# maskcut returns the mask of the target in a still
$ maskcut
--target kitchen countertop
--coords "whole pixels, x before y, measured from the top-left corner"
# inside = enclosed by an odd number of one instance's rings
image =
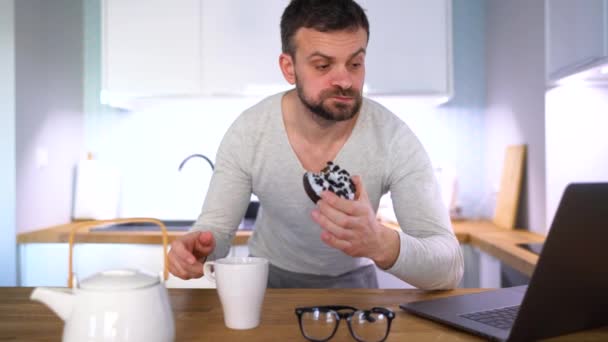
[[[535,243],[544,242],[546,236],[523,230],[510,230],[501,228],[486,220],[454,220],[452,224],[456,236],[461,244],[469,244],[490,255],[495,257],[511,267],[526,275],[531,276],[539,256],[516,245],[519,243]],[[91,226],[82,228],[75,233],[75,243],[122,243],[145,244],[162,244],[161,233],[152,231],[90,231],[95,221],[91,221]],[[74,222],[30,232],[18,234],[17,242],[22,244],[31,243],[68,243],[71,229],[82,222]],[[238,230],[233,240],[233,245],[245,245],[253,232],[248,230]],[[169,243],[177,237],[187,232],[181,231],[168,231],[168,239]],[[396,223],[382,222],[385,226],[395,229],[400,229]]]
[[[246,330],[232,330],[225,327],[220,303],[215,289],[169,289],[170,302],[174,315],[176,335],[175,341],[303,341],[294,312],[295,308],[301,306],[330,305],[347,305],[365,309],[377,306],[384,306],[394,311],[395,315],[387,341],[483,341],[483,339],[455,329],[412,315],[398,308],[398,304],[419,300],[479,292],[485,289],[459,289],[448,291],[425,291],[414,289],[268,289],[264,299],[261,323],[257,328]],[[38,302],[31,301],[29,297],[33,288],[0,288],[0,340],[39,341],[60,341],[64,322],[47,307]],[[608,337],[608,326],[549,339],[553,341],[606,341]],[[347,326],[342,321],[332,341],[354,341],[348,332]]]
[[[92,231],[95,227],[95,221],[90,221],[91,225],[82,228],[75,232],[74,242],[79,243],[122,243],[145,244],[162,244],[160,228],[158,231],[146,230],[138,231],[134,230],[130,231],[119,231],[115,230],[103,231],[98,230]],[[58,225],[34,231],[18,234],[17,239],[17,243],[65,243],[69,242],[69,236],[72,229],[76,226],[86,221],[81,221]],[[250,230],[238,230],[233,240],[233,245],[245,245],[252,233]],[[187,233],[187,231],[177,231],[167,230],[169,244],[176,238]]]

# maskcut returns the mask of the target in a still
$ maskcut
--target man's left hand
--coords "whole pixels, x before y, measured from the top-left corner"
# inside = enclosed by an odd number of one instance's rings
[[[353,179],[357,192],[354,200],[343,199],[328,191],[324,191],[321,195],[321,199],[317,203],[317,207],[312,213],[313,220],[319,224],[323,230],[320,238],[328,245],[338,249],[348,255],[355,257],[367,257],[371,259],[382,269],[388,269],[395,263],[400,251],[400,240],[398,232],[382,225],[376,220],[376,216],[368,197],[360,176],[354,176]]]

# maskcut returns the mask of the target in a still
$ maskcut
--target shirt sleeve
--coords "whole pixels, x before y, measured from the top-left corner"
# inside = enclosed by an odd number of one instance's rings
[[[390,160],[387,178],[396,217],[401,228],[400,235],[400,252],[395,264],[386,271],[416,287],[429,290],[456,288],[462,277],[464,264],[461,248],[452,229],[448,213],[441,198],[438,184],[428,155],[421,144],[410,130],[404,134],[399,134],[392,140],[390,156],[399,156]]]
[[[207,259],[212,260],[224,257],[228,254],[234,236],[250,202],[252,187],[251,175],[250,170],[246,167],[248,158],[246,148],[252,144],[244,144],[246,130],[242,128],[244,123],[237,119],[224,136],[217,153],[215,167],[201,213],[191,230],[210,231],[214,236],[216,245],[214,250]]]

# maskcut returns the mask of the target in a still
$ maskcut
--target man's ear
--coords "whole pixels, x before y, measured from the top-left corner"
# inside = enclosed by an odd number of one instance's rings
[[[286,53],[282,53],[279,58],[279,63],[281,71],[285,79],[288,83],[293,85],[296,81],[294,60],[293,60],[292,56]]]

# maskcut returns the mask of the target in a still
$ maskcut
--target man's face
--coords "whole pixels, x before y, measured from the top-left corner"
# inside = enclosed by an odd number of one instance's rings
[[[342,121],[352,119],[358,112],[362,103],[362,90],[365,73],[365,50],[367,43],[367,33],[362,28],[354,31],[319,32],[313,29],[302,28],[295,34],[295,44],[296,48],[294,64],[295,82],[298,95],[304,105],[313,113],[324,119],[332,121]]]

